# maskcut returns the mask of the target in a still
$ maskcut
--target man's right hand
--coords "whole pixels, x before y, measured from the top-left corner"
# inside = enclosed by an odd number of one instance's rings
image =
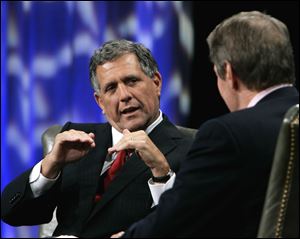
[[[54,143],[53,148],[50,153],[46,155],[42,162],[41,172],[43,176],[47,177],[52,179],[56,177],[64,166],[69,163],[74,162],[78,160],[82,157],[87,154],[90,149],[96,147],[94,140],[96,136],[92,133],[86,133],[82,131],[75,130],[71,130],[62,132],[56,135]]]

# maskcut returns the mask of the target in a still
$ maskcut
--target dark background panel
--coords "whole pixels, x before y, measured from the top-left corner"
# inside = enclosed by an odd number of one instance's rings
[[[289,30],[294,51],[296,71],[296,86],[299,90],[299,8],[299,1],[198,1],[193,3],[194,39],[194,50],[195,48],[191,84],[191,93],[192,97],[191,110],[191,114],[187,123],[188,127],[198,128],[201,124],[207,120],[225,113],[229,112],[218,91],[216,77],[213,71],[212,65],[209,60],[208,51],[208,47],[206,41],[207,36],[214,28],[218,24],[224,19],[229,17],[241,11],[248,11],[257,10],[262,11],[280,20],[286,24]]]

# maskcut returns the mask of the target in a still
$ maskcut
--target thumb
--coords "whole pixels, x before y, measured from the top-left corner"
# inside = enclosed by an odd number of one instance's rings
[[[125,232],[124,231],[120,231],[122,232],[119,232],[115,234],[114,234],[109,238],[119,238],[123,236]]]
[[[131,132],[127,129],[124,129],[123,132],[124,135],[129,134]]]

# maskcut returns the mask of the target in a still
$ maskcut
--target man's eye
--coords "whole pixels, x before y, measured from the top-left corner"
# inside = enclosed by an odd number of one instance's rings
[[[133,77],[131,78],[127,81],[127,83],[132,84],[137,82],[138,80],[139,79]]]
[[[113,91],[115,88],[114,86],[110,85],[111,86],[107,86],[105,90],[105,92]]]

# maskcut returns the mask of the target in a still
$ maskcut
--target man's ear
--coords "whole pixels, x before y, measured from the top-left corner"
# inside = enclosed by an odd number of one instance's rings
[[[239,80],[234,71],[231,64],[230,63],[226,61],[225,64],[225,80],[227,80],[228,81],[231,88],[235,90],[238,90],[239,88]]]
[[[94,98],[98,106],[102,109],[102,113],[105,114],[105,111],[101,96],[98,94],[100,93],[94,92]]]
[[[160,96],[162,84],[162,78],[159,72],[157,72],[159,71],[155,72],[153,79],[154,83],[156,86],[157,91],[158,95],[159,96]]]

